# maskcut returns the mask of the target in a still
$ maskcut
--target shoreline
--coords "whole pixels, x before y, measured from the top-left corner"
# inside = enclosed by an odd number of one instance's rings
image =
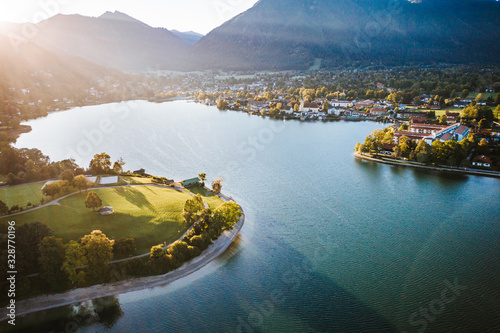
[[[102,284],[89,287],[76,289],[60,294],[45,295],[23,300],[16,302],[16,319],[25,315],[57,308],[93,299],[139,291],[167,285],[200,270],[225,252],[238,236],[244,224],[245,219],[245,215],[242,208],[243,214],[240,219],[234,226],[232,230],[226,231],[216,240],[199,256],[186,263],[182,266],[175,270],[162,275],[137,278],[120,281],[113,283]],[[3,307],[0,313],[0,322],[7,321],[7,308]],[[232,200],[220,194],[221,199],[225,201]]]
[[[353,155],[359,159],[377,163],[382,164],[407,167],[425,170],[430,170],[434,171],[451,173],[463,175],[467,175],[480,176],[494,178],[500,178],[500,172],[491,171],[487,171],[467,169],[454,169],[449,167],[443,166],[429,166],[411,163],[406,163],[389,160],[384,159],[383,157],[379,159],[371,157],[366,156],[355,152]]]

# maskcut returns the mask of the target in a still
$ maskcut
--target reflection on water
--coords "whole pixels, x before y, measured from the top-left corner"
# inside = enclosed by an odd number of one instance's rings
[[[1,332],[35,332],[39,333],[60,332],[65,333],[76,332],[82,328],[99,325],[107,329],[111,329],[115,324],[124,314],[122,310],[118,299],[114,296],[109,296],[58,308],[50,311],[44,311],[19,318],[17,321],[15,329],[11,327],[7,327]]]

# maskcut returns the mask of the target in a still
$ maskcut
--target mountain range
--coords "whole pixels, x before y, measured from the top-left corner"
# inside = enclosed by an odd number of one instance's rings
[[[475,0],[423,0],[418,1],[394,0],[260,0],[254,7],[230,20],[211,32],[190,49],[182,64],[185,69],[299,69],[306,69],[316,63],[326,67],[361,62],[373,62],[387,64],[405,64],[413,62],[432,63],[436,62],[459,63],[484,62],[499,62],[500,41],[500,3]]]
[[[192,45],[196,44],[200,39],[204,37],[204,35],[191,31],[186,32],[182,32],[175,30],[170,30],[171,32],[179,37],[189,44]]]
[[[253,7],[228,21],[205,36],[196,33],[172,31],[162,28],[154,28],[123,13],[109,11],[97,18],[78,15],[58,15],[37,24],[30,41],[52,52],[82,57],[100,65],[126,70],[163,69],[182,70],[204,70],[211,69],[234,70],[274,70],[323,68],[366,63],[370,64],[397,65],[425,63],[489,63],[498,64],[500,60],[500,2],[486,0],[260,0]],[[0,28],[0,32],[22,36],[23,24],[10,24]]]
[[[60,14],[39,23],[35,27],[36,34],[29,40],[32,42],[51,51],[61,53],[83,57],[100,65],[126,70],[161,69],[167,68],[172,60],[187,50],[190,44],[166,29],[162,28],[154,28],[121,12],[107,12],[99,17],[87,17],[79,15],[64,15]],[[10,25],[10,32],[22,37],[23,25]]]

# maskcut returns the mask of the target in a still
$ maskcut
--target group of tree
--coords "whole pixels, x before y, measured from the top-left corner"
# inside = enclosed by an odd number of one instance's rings
[[[151,248],[150,256],[146,266],[149,270],[155,274],[162,274],[181,266],[185,262],[200,255],[204,250],[226,230],[231,230],[240,219],[243,214],[239,205],[232,201],[224,203],[213,211],[209,208],[205,209],[201,212],[198,220],[194,223],[192,228],[183,239],[175,242],[165,248],[162,244],[155,246]]]
[[[63,181],[67,181],[71,184],[75,176],[82,175],[88,172],[95,175],[102,174],[119,174],[123,172],[124,161],[120,158],[112,164],[109,155],[105,153],[97,154],[92,158],[88,171],[80,167],[76,164],[74,159],[68,159],[56,162],[51,162],[48,156],[43,155],[41,151],[37,149],[20,149],[12,147],[10,144],[0,143],[0,174],[8,176],[6,181],[9,185],[13,185],[37,181],[57,178]],[[62,183],[58,185],[64,187]]]
[[[412,140],[408,136],[403,136],[399,139],[398,144],[393,147],[392,157],[397,158],[402,158],[430,165],[443,165],[457,167],[471,167],[471,158],[478,155],[486,155],[492,158],[494,162],[493,169],[500,169],[500,145],[490,142],[484,138],[480,138],[475,134],[470,134],[461,141],[449,140],[445,142],[437,139],[430,144],[423,140],[418,141]],[[371,133],[365,140],[364,144],[358,143],[355,148],[356,152],[377,154],[387,149],[388,144],[393,142],[391,138],[393,135],[394,130],[389,127],[383,130],[377,130]]]
[[[95,230],[78,240],[72,240],[65,244],[62,239],[55,236],[52,230],[42,223],[35,222],[16,226],[16,269],[18,273],[20,284],[20,293],[26,295],[30,293],[32,286],[27,276],[33,274],[40,273],[39,277],[46,290],[57,291],[63,291],[69,288],[86,286],[109,281],[110,277],[110,268],[109,263],[113,258],[115,252],[122,256],[133,254],[135,250],[135,239],[120,240],[116,243],[99,230]],[[5,274],[8,270],[6,266],[8,253],[7,248],[7,237],[0,237],[0,244],[3,249],[0,253],[2,270],[0,274],[1,279],[6,278]],[[0,236],[7,234],[7,224],[1,223],[0,228]]]
[[[123,166],[125,163],[121,157],[116,161],[112,164],[110,156],[104,152],[99,154],[95,154],[93,158],[90,162],[88,171],[93,175],[110,174],[121,174],[123,171]]]
[[[200,194],[196,194],[193,198],[187,200],[184,205],[182,216],[186,222],[186,223],[191,224],[192,224],[198,219],[201,212],[203,211],[204,207],[204,203],[202,198]]]
[[[223,179],[222,178],[218,178],[213,182],[212,186],[212,190],[214,194],[220,194],[222,190],[222,183]]]

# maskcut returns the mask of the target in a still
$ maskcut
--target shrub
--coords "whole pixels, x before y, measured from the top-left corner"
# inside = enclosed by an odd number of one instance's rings
[[[121,263],[120,264],[120,268],[124,269],[125,273],[125,275],[135,276],[139,276],[146,275],[147,273],[146,265],[145,264],[145,260],[140,258],[136,258],[134,259],[125,261]]]
[[[172,255],[176,259],[182,262],[186,261],[189,257],[189,252],[187,243],[183,241],[175,241],[168,249],[168,254]]]
[[[19,205],[14,205],[10,208],[9,212],[12,213],[19,211],[20,209]]]
[[[133,238],[122,238],[115,242],[113,248],[115,255],[124,256],[130,256],[135,254],[136,246],[135,239]]]
[[[206,239],[208,238],[201,236],[203,235],[194,235],[190,240],[190,244],[195,247],[196,247],[202,251],[203,251],[209,247],[210,241]]]
[[[192,246],[188,246],[189,259],[195,258],[195,257],[199,256],[202,252],[198,247]]]

